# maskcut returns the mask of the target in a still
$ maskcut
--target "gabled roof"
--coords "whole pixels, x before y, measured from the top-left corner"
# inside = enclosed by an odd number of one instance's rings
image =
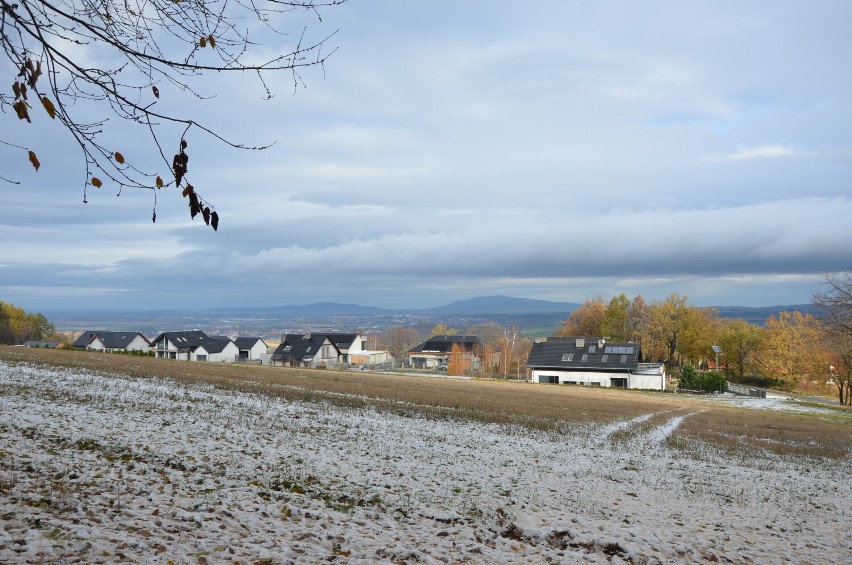
[[[611,343],[595,338],[551,338],[544,342],[534,343],[530,352],[527,364],[529,368],[570,370],[619,371],[636,370],[641,356],[640,346],[636,343]]]
[[[100,340],[106,349],[121,349],[125,348],[138,336],[142,337],[146,343],[150,343],[144,335],[139,332],[92,331],[85,331],[73,344],[74,347],[84,348],[90,345],[92,341],[96,338]]]
[[[333,333],[315,334],[318,335],[324,335],[340,350],[350,348],[355,340],[360,334],[354,333],[345,333],[331,332]]]
[[[164,338],[168,340],[179,349],[191,349],[200,345],[211,339],[204,331],[196,330],[192,331],[163,332],[150,342],[155,344],[159,342]]]
[[[196,347],[202,346],[208,353],[221,353],[227,346],[233,342],[230,338],[226,337],[217,336],[215,337],[209,337]]]
[[[276,349],[271,358],[274,361],[279,361],[287,359],[294,359],[300,362],[312,359],[323,344],[328,340],[330,344],[334,347],[339,355],[341,349],[328,338],[328,334],[286,334],[280,345]]]
[[[250,350],[258,341],[262,342],[266,346],[265,342],[261,338],[257,337],[237,337],[234,341],[238,348],[242,350]]]
[[[459,344],[463,347],[466,352],[470,352],[478,346],[486,347],[486,343],[482,339],[477,336],[442,335],[432,337],[411,349],[408,353],[423,353],[427,352],[436,353],[450,353],[453,346]]]

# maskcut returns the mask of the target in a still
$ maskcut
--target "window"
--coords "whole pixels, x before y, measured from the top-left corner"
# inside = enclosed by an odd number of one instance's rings
[[[604,353],[613,354],[633,354],[636,346],[606,346],[604,349]]]
[[[627,363],[627,355],[621,355],[621,360],[619,361],[623,364]]]
[[[604,354],[603,356],[602,354],[601,362],[603,363],[607,363],[608,361],[608,355]]]
[[[589,346],[588,352],[591,353],[596,353],[597,348],[597,344],[593,344]]]
[[[563,362],[569,362],[573,361],[573,354],[563,354],[562,359]]]
[[[197,355],[196,358],[199,361],[207,361],[208,356],[206,355]]]
[[[588,360],[588,354],[583,354],[581,360],[583,362],[589,361]]]

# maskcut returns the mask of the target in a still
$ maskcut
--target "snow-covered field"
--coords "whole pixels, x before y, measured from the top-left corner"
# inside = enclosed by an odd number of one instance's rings
[[[0,563],[111,563],[117,561],[156,563],[309,563],[334,561],[344,563],[690,563],[718,561],[740,563],[848,563],[852,549],[848,532],[852,518],[849,491],[850,461],[819,461],[768,456],[727,460],[709,449],[698,453],[669,449],[664,441],[685,416],[672,416],[662,425],[626,443],[608,436],[631,426],[631,422],[581,427],[560,434],[462,421],[440,420],[218,390],[210,387],[0,363]]]

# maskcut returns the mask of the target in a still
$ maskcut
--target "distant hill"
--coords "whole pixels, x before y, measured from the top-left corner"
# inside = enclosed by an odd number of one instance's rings
[[[384,314],[389,312],[390,310],[378,307],[364,306],[352,304],[327,302],[321,302],[302,306],[296,305],[275,307],[268,309],[268,313],[299,315],[363,315]]]
[[[572,303],[509,297],[500,295],[479,297],[453,302],[446,305],[423,310],[430,313],[443,314],[535,314],[552,313],[566,315],[577,308],[580,304]]]
[[[778,316],[779,313],[786,311],[796,311],[818,317],[822,315],[820,309],[812,304],[803,304],[799,305],[781,305],[765,307],[721,306],[714,307],[722,318],[741,319],[756,325],[764,325],[770,316]]]

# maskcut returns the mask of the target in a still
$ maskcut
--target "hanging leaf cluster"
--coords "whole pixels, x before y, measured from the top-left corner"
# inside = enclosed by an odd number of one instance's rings
[[[201,214],[206,224],[212,227],[214,231],[218,230],[219,219],[218,214],[214,209],[212,212],[210,207],[196,194],[192,185],[188,184],[182,192],[183,197],[188,197],[191,218],[193,219],[199,214]]]
[[[188,198],[191,218],[193,219],[199,214],[201,214],[206,224],[210,226],[216,231],[218,230],[218,224],[219,220],[217,212],[211,211],[211,207],[201,199],[191,184],[187,183],[182,192],[183,198]],[[179,187],[188,169],[188,162],[189,158],[185,150],[189,144],[183,138],[180,143],[180,149],[179,153],[174,155],[172,165],[173,172],[175,176],[175,186]]]

